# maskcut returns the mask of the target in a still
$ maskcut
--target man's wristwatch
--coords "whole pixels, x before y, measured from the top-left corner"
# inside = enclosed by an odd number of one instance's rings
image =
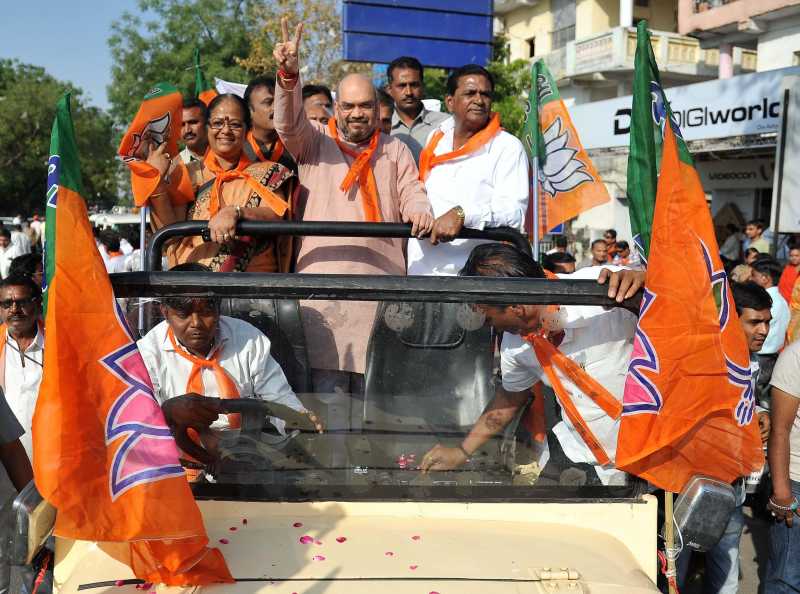
[[[461,221],[462,226],[463,225],[465,221],[465,213],[464,209],[460,206],[455,206],[453,209]]]

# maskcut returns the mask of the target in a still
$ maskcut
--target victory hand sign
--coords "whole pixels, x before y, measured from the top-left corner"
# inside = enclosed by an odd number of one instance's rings
[[[280,70],[286,75],[294,76],[299,73],[299,63],[298,56],[304,23],[300,23],[296,26],[293,39],[289,39],[289,24],[288,17],[282,17],[281,21],[282,37],[282,42],[275,45],[273,52],[274,57]]]

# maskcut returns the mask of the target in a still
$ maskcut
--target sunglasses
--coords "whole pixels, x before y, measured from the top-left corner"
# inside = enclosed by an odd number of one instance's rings
[[[32,297],[27,298],[15,299],[4,300],[0,301],[0,309],[11,309],[15,303],[19,308],[27,308],[36,303],[38,301]]]

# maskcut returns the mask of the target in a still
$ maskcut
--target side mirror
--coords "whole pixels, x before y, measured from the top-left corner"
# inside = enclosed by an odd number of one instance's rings
[[[737,503],[736,493],[731,485],[710,477],[697,475],[690,479],[676,500],[674,507],[674,519],[683,539],[683,545],[697,551],[707,551],[717,544],[724,532]]]
[[[19,494],[13,504],[13,511],[15,518],[15,529],[12,540],[9,561],[12,566],[18,566],[29,565],[45,543],[52,531],[56,515],[56,509],[43,499],[32,480]]]

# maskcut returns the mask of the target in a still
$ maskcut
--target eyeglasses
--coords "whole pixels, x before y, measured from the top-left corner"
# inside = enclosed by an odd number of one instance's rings
[[[26,298],[16,299],[12,299],[0,301],[0,309],[10,309],[16,304],[20,308],[27,308],[34,304],[37,300],[31,296]]]
[[[223,119],[214,119],[210,120],[208,124],[211,129],[216,130],[222,130],[226,124],[231,131],[235,132],[239,132],[243,130],[244,126],[243,122],[236,120],[231,121],[227,116]]]

